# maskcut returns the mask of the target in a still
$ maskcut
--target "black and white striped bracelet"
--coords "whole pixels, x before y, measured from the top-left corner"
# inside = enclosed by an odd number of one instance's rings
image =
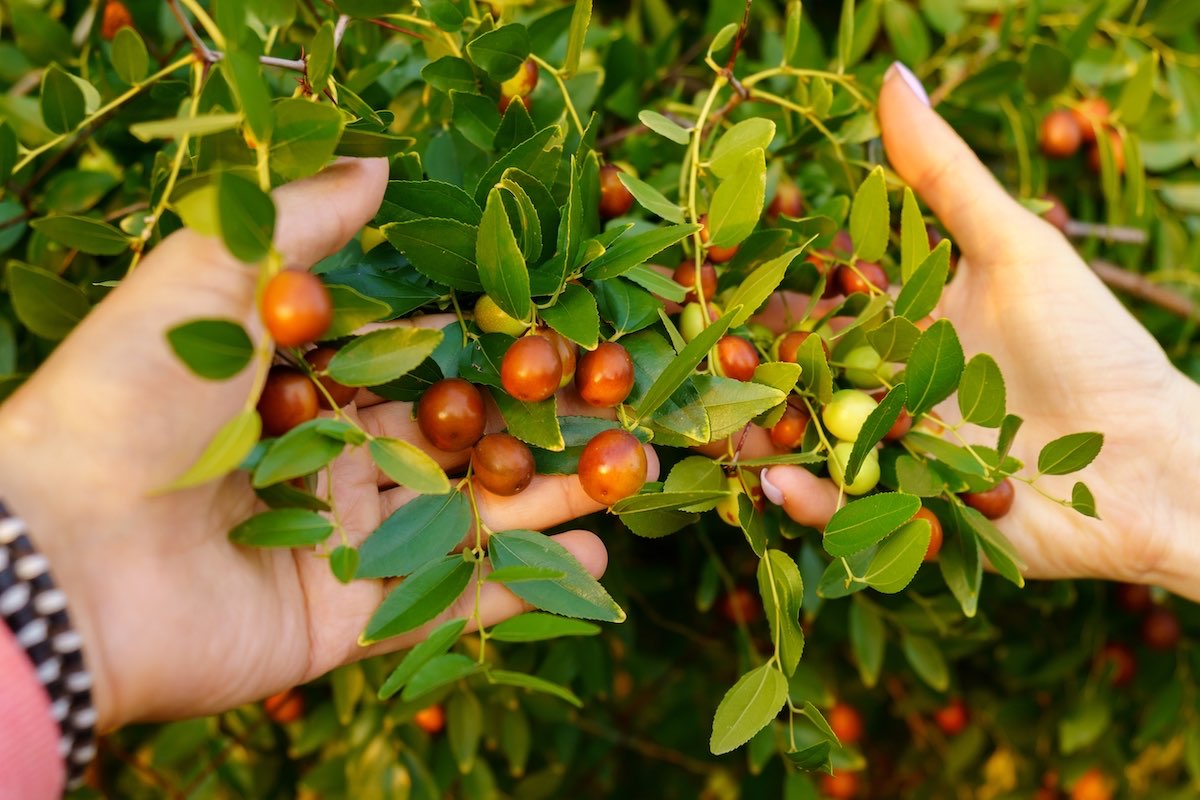
[[[81,638],[71,626],[66,609],[66,597],[53,583],[46,558],[35,551],[27,535],[25,523],[9,514],[0,502],[0,619],[9,627],[34,666],[38,679],[45,687],[51,700],[51,714],[61,728],[60,752],[67,769],[67,788],[75,788],[82,783],[84,772],[96,754],[95,724],[96,714],[91,698],[92,679],[84,664]]]

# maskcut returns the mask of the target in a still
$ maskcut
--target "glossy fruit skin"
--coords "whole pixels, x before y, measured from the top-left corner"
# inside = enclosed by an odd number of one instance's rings
[[[634,364],[627,350],[617,342],[602,342],[595,350],[586,352],[579,360],[575,376],[576,387],[582,399],[591,406],[601,408],[617,407],[627,398],[633,387],[635,380]]]
[[[742,622],[748,624],[758,621],[762,614],[762,606],[755,594],[744,587],[739,586],[721,597],[718,606],[718,610],[722,617],[732,623]]]
[[[1122,136],[1118,131],[1111,129],[1105,129],[1105,134],[1108,138],[1111,145],[1114,165],[1118,174],[1123,174],[1125,170],[1125,156]],[[1093,145],[1088,152],[1088,163],[1091,170],[1096,174],[1100,174],[1102,169],[1099,145]]]
[[[130,12],[127,6],[119,0],[107,0],[104,6],[101,27],[101,38],[111,42],[122,27],[133,27],[134,23]]]
[[[638,492],[646,482],[648,463],[646,453],[641,443],[630,433],[621,429],[608,429],[597,434],[586,445],[580,457],[578,473],[581,484],[588,496],[602,505],[609,506]]]
[[[709,238],[709,233],[707,223],[707,215],[703,215],[699,218],[702,225],[700,232],[701,241],[706,245],[706,252],[708,260],[715,264],[720,264],[725,263],[734,258],[738,251],[738,245],[727,247],[716,247],[708,246]]]
[[[502,360],[501,367],[501,382],[505,391],[513,397],[524,402],[539,402],[552,396],[559,387],[563,373],[563,363],[556,347],[549,339],[541,336],[527,336],[516,340],[509,348]]]
[[[288,724],[296,721],[303,716],[305,708],[304,698],[298,689],[292,688],[271,696],[263,700],[264,712],[271,721],[280,725]]]
[[[704,310],[699,303],[688,303],[683,308],[680,314],[678,325],[680,333],[685,342],[692,342],[708,325],[704,315]],[[721,311],[715,304],[709,303],[707,307],[708,313],[708,320],[714,320],[720,317]]]
[[[562,375],[560,379],[558,388],[562,389],[573,382],[575,377],[578,358],[578,346],[572,341],[550,327],[541,327],[534,334],[546,339],[554,345],[562,365]]]
[[[873,449],[868,452],[853,482],[845,484],[844,471],[853,449],[853,442],[840,442],[835,445],[827,463],[831,479],[847,494],[857,496],[868,493],[878,485],[881,473],[878,450]]]
[[[1116,596],[1118,605],[1129,614],[1139,615],[1149,611],[1153,604],[1152,594],[1149,587],[1141,584],[1121,583],[1116,588]]]
[[[298,425],[316,418],[320,408],[319,393],[316,387],[306,374],[290,366],[277,365],[271,367],[257,406],[262,422],[263,435],[270,437],[283,435]]]
[[[1086,143],[1094,143],[1096,139],[1096,127],[1105,125],[1111,113],[1111,109],[1107,101],[1102,98],[1089,98],[1080,102],[1071,112],[1075,117],[1082,139]]]
[[[858,795],[859,787],[859,777],[857,772],[836,771],[833,775],[821,774],[821,791],[825,796],[834,800],[852,800]]]
[[[521,98],[528,111],[531,103],[529,97],[537,85],[539,74],[539,69],[536,63],[531,59],[527,59],[521,66],[513,77],[501,83],[500,88],[501,95],[499,103],[499,108],[502,114],[513,99]]]
[[[783,415],[769,431],[770,437],[773,444],[782,449],[793,450],[801,446],[805,431],[811,419],[808,412],[789,403],[785,409]]]
[[[871,262],[859,261],[855,265],[857,272],[844,265],[839,267],[835,275],[835,280],[842,293],[846,295],[857,293],[870,294],[872,285],[876,290],[882,291],[887,289],[890,283],[885,271],[877,264]]]
[[[969,714],[965,702],[960,698],[955,698],[946,706],[934,712],[934,720],[938,727],[948,736],[955,736],[961,733],[967,726],[969,722]]]
[[[1181,639],[1181,626],[1175,614],[1168,609],[1159,607],[1149,612],[1143,621],[1142,628],[1142,638],[1145,645],[1153,650],[1166,651],[1175,649]]]
[[[1008,514],[1012,507],[1014,498],[1014,487],[1011,479],[1005,478],[996,486],[986,491],[977,493],[965,493],[959,496],[967,505],[977,510],[989,519],[998,519]]]
[[[526,330],[527,326],[523,323],[507,314],[490,296],[485,294],[478,299],[474,307],[473,313],[474,321],[483,333],[502,333],[515,337],[521,336]]]
[[[799,217],[803,212],[803,196],[796,184],[786,180],[780,180],[776,187],[775,193],[767,209],[767,217],[773,219],[783,216],[794,218]]]
[[[878,352],[871,346],[861,346],[853,349],[843,357],[844,367],[844,377],[853,385],[860,388],[876,388],[883,384],[879,375],[884,363]]]
[[[471,459],[472,473],[480,485],[493,494],[506,497],[518,494],[527,488],[536,472],[536,465],[529,447],[508,433],[494,433],[482,437],[474,446]]]
[[[734,335],[727,335],[719,339],[716,347],[718,372],[725,377],[744,382],[751,380],[755,370],[761,362],[760,356],[752,344],[744,338]]]
[[[699,302],[694,288],[695,286],[696,270],[694,261],[685,260],[674,270],[673,279],[682,286],[687,287],[689,291],[684,302],[688,303]],[[718,278],[714,265],[709,262],[704,262],[701,267],[700,276],[701,290],[706,301],[711,299],[715,296],[718,285]]]
[[[1072,788],[1071,793],[1072,800],[1111,800],[1113,795],[1111,785],[1107,776],[1097,768],[1091,768],[1081,775]]]
[[[1043,218],[1057,229],[1065,233],[1071,221],[1071,216],[1060,198],[1052,194],[1047,194],[1040,198],[1053,204],[1052,207],[1043,214]]]
[[[418,405],[417,418],[419,427],[423,435],[438,449],[449,452],[457,452],[473,446],[483,435],[487,417],[483,396],[476,386],[460,378],[447,378],[432,384],[424,393]]]
[[[1041,125],[1039,141],[1042,152],[1049,158],[1064,159],[1074,156],[1078,151],[1083,141],[1083,134],[1075,114],[1071,110],[1059,109],[1051,112],[1044,117]]]
[[[324,393],[318,392],[319,405],[326,410],[332,410],[329,400],[331,397],[337,408],[344,407],[356,398],[358,391],[357,387],[348,387],[327,376],[319,376],[318,381],[326,389]],[[337,348],[329,347],[318,347],[306,353],[304,357],[317,373],[326,370],[331,359],[338,352]]]
[[[923,561],[928,562],[935,560],[942,546],[944,534],[940,521],[934,513],[926,508],[922,507],[914,516],[914,519],[924,519],[929,523],[931,531],[931,540]]]
[[[854,707],[843,703],[835,703],[826,714],[827,720],[834,733],[843,745],[854,744],[861,740],[864,728],[862,717]]]
[[[297,346],[320,339],[332,322],[333,308],[331,297],[320,278],[306,271],[288,269],[279,272],[266,284],[261,301],[261,312],[263,321],[269,333],[279,346],[289,347]]]
[[[427,707],[416,712],[413,717],[413,721],[417,726],[430,735],[435,735],[441,732],[445,726],[445,714],[441,704],[435,704]]]
[[[604,164],[599,171],[599,184],[600,188],[599,209],[600,216],[604,219],[610,219],[622,216],[627,213],[633,205],[634,197],[619,179],[620,168],[612,164]]]
[[[837,438],[847,442],[852,442],[856,440],[867,417],[877,406],[876,401],[868,394],[858,390],[848,389],[835,392],[822,411],[822,420],[829,431]]]
[[[1130,684],[1136,675],[1136,661],[1132,650],[1127,646],[1120,643],[1111,642],[1104,645],[1096,656],[1095,665],[1098,672],[1107,673],[1111,676],[1112,685],[1119,688]]]

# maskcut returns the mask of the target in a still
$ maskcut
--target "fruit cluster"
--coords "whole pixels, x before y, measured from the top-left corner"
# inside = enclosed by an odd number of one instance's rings
[[[1097,174],[1101,171],[1100,137],[1107,138],[1115,169],[1122,174],[1125,169],[1124,138],[1110,123],[1112,112],[1109,103],[1102,97],[1084,98],[1069,109],[1055,109],[1042,118],[1039,141],[1042,152],[1048,157],[1054,159],[1065,159],[1073,157],[1086,145],[1088,166]]]

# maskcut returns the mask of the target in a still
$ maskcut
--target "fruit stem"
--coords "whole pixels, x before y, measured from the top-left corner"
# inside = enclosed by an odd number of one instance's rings
[[[475,576],[475,601],[472,615],[475,619],[480,643],[478,661],[480,665],[485,664],[486,644],[488,636],[482,616],[482,590],[485,578],[483,571],[484,552],[482,539],[485,526],[481,518],[475,493],[474,483],[471,479],[472,467],[468,463],[467,474],[459,486],[466,485],[472,514],[474,518],[475,536],[475,544],[472,550],[476,563]]]
[[[570,96],[560,71],[535,54],[531,53],[529,58],[553,78],[561,93],[567,110],[573,122],[581,137],[583,136],[585,129]]]

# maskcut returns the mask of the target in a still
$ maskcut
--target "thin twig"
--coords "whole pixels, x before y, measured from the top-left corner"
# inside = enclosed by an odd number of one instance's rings
[[[1104,283],[1110,287],[1157,306],[1175,315],[1185,319],[1200,319],[1200,305],[1186,297],[1167,288],[1154,283],[1142,275],[1124,269],[1110,262],[1099,260],[1089,262],[1092,269]]]
[[[191,43],[194,50],[208,63],[214,63],[216,59],[213,53],[202,40],[191,22],[179,7],[177,0],[168,0],[168,5],[173,15],[177,20],[186,36]]]
[[[606,727],[601,726],[584,717],[577,716],[571,721],[575,726],[586,733],[604,738],[618,746],[626,748],[647,757],[675,765],[699,775],[708,775],[715,769],[715,765],[694,759],[682,753],[650,741],[634,737]]]

